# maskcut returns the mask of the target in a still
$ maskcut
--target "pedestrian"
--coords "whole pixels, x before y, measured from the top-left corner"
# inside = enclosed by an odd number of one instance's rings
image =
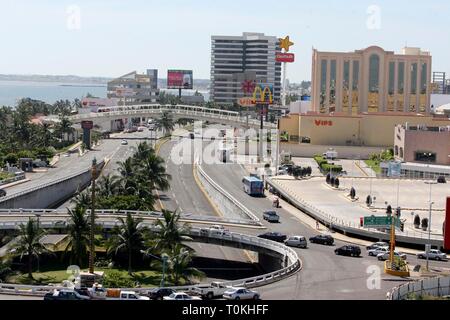
[[[316,219],[316,229],[319,230],[319,223]]]

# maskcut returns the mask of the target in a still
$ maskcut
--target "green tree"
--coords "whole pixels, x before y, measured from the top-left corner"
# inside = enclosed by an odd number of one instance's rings
[[[119,193],[121,188],[121,184],[120,179],[117,175],[111,175],[107,175],[101,176],[97,183],[97,195],[100,197],[110,197],[115,195]]]
[[[124,160],[126,161],[121,162],[117,162],[118,166],[118,170],[120,174],[120,179],[122,184],[122,188],[123,188],[126,194],[132,194],[137,190],[136,187],[136,172],[135,166],[133,162],[133,159],[131,157]]]
[[[119,251],[125,251],[128,256],[128,274],[132,275],[132,259],[135,254],[140,254],[144,247],[144,237],[146,232],[146,228],[142,226],[142,218],[135,218],[128,212],[126,219],[122,218],[123,217],[118,218],[119,224],[113,231],[113,235],[108,242],[107,246],[107,250],[108,254],[113,254],[117,255]]]
[[[155,223],[156,228],[160,231],[155,235],[155,238],[151,241],[152,243],[151,247],[154,247],[155,250],[161,252],[171,251],[176,245],[181,243],[182,241],[191,240],[191,238],[185,235],[189,231],[189,227],[186,223],[181,225],[179,221],[181,216],[177,211],[173,212],[162,209],[162,218],[157,220]]]
[[[153,148],[145,141],[143,142],[142,142],[137,145],[135,153],[133,155],[133,159],[135,163],[139,165],[140,163],[146,159],[155,152]]]
[[[35,220],[30,218],[26,224],[21,224],[19,228],[19,233],[18,240],[13,246],[11,253],[15,256],[19,256],[21,260],[26,255],[28,259],[27,263],[28,267],[28,277],[30,280],[33,279],[32,271],[32,267],[33,257],[37,258],[44,253],[50,253],[47,249],[40,241],[45,234],[44,230],[42,230]]]
[[[69,218],[68,231],[68,241],[67,245],[65,249],[66,252],[70,250],[71,256],[71,260],[73,259],[77,262],[79,267],[83,267],[83,259],[87,257],[88,250],[90,242],[90,216],[86,212],[86,208],[77,206],[76,205],[75,209],[68,209]]]
[[[89,188],[84,191],[80,192],[78,192],[74,198],[72,198],[70,202],[74,204],[78,207],[85,208],[85,209],[90,208],[91,204],[91,197],[89,193]]]
[[[167,264],[167,270],[175,285],[180,285],[181,280],[190,281],[194,278],[202,278],[206,275],[199,270],[191,266],[193,256],[193,252],[180,244],[175,244],[168,255]],[[162,267],[162,261],[155,261],[152,266]]]
[[[160,129],[163,129],[164,135],[165,135],[171,132],[174,128],[174,121],[170,113],[168,112],[164,112],[161,117],[162,118],[156,119],[156,127]]]
[[[171,180],[171,176],[166,173],[166,169],[164,165],[164,159],[158,156],[154,152],[141,162],[141,168],[139,171],[139,177],[145,180],[148,184],[151,190],[158,189],[164,191],[168,189],[170,185],[169,182]]]

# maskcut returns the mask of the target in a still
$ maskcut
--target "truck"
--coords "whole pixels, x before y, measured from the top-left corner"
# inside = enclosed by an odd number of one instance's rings
[[[196,287],[190,290],[195,294],[199,295],[203,298],[209,299],[209,300],[214,298],[217,297],[222,297],[225,291],[226,291],[231,288],[231,286],[227,286],[220,282],[213,282],[207,287]]]
[[[117,289],[107,289],[106,294],[106,300],[150,300],[150,298],[149,297],[141,296],[137,293],[134,291],[128,291]]]
[[[337,151],[333,150],[334,149],[329,149],[329,150],[324,153],[323,152],[323,157],[325,157],[327,159],[335,160],[338,156],[338,155]]]

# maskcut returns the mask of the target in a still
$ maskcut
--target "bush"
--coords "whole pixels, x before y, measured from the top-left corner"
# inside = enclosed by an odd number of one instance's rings
[[[30,158],[34,159],[35,158],[35,154],[32,151],[28,150],[22,150],[18,152],[17,155],[18,158]]]
[[[329,184],[330,184],[331,180],[331,175],[329,172],[326,177],[326,183]]]
[[[423,218],[425,219],[422,219],[421,225],[423,230],[427,230],[428,228],[428,218]]]
[[[18,157],[17,155],[13,153],[10,153],[6,155],[4,159],[5,162],[10,164],[11,165],[16,165],[18,161]]]
[[[416,213],[414,220],[414,226],[417,228],[421,227],[420,226],[420,224],[421,220],[419,215],[417,214]]]
[[[340,182],[338,178],[336,178],[334,182],[334,186],[337,188],[339,188]]]
[[[134,287],[134,282],[130,279],[126,277],[121,273],[117,271],[106,271],[104,275],[103,282],[103,286],[107,288],[130,288]]]
[[[326,163],[321,166],[322,170],[325,172],[341,173],[343,169],[342,166],[338,165],[333,165]]]

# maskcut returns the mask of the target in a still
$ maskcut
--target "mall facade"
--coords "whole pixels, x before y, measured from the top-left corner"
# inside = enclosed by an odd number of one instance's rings
[[[351,146],[393,148],[395,127],[398,124],[423,125],[433,127],[449,126],[450,122],[448,116],[431,114],[430,99],[432,57],[429,53],[416,48],[404,48],[400,55],[373,45],[365,49],[347,53],[333,52],[319,52],[313,48],[312,71],[312,102],[310,111],[304,113],[292,110],[289,115],[280,119],[280,130],[289,137],[289,142],[328,146]]]

